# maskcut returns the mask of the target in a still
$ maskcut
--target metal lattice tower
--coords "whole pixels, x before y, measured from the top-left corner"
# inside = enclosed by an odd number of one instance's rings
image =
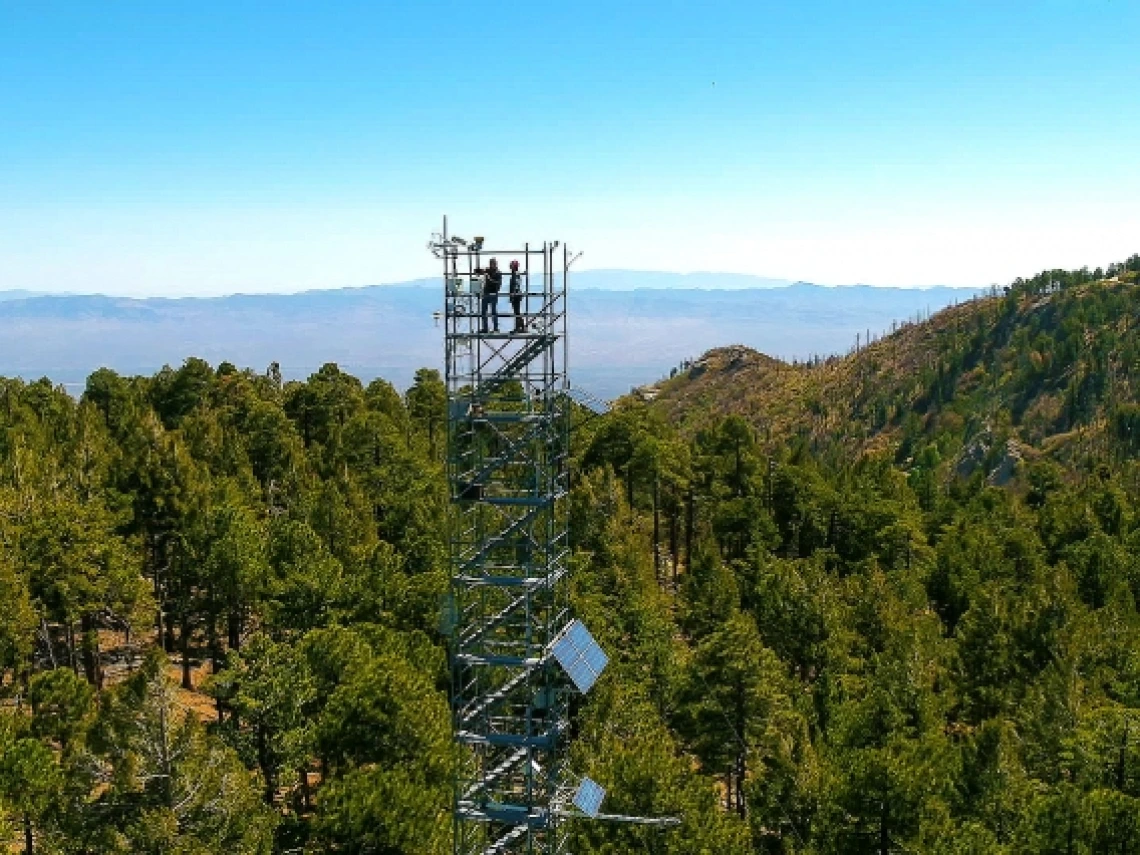
[[[557,241],[510,251],[484,251],[482,237],[469,242],[447,234],[447,221],[429,246],[444,265],[446,379],[448,402],[447,463],[451,502],[451,588],[444,604],[441,627],[449,639],[453,733],[461,748],[454,793],[454,852],[458,855],[558,855],[565,850],[560,821],[575,817],[662,827],[676,826],[680,820],[601,814],[605,790],[589,778],[575,776],[564,765],[570,694],[589,692],[609,660],[569,608],[566,583],[571,557],[564,500],[569,489],[568,456],[572,401],[597,412],[606,405],[569,385],[567,373],[567,279],[572,257]],[[497,329],[486,329],[481,315],[483,262],[498,258],[507,285],[509,261],[519,261],[522,328],[513,326],[513,312],[505,311]]]
[[[455,790],[455,849],[457,855],[561,852],[563,840],[559,832],[560,805],[569,804],[563,760],[570,672],[554,649],[576,624],[569,613],[565,582],[570,562],[564,498],[568,490],[569,416],[566,327],[568,252],[556,242],[510,251],[484,251],[481,238],[468,242],[449,236],[444,232],[431,245],[444,264],[446,377],[448,397],[447,465],[452,498],[451,533],[452,585],[444,610],[444,629],[449,633],[454,735],[462,748]],[[481,329],[481,268],[494,256],[504,271],[499,332]],[[508,293],[510,260],[519,261],[525,329],[514,333]]]

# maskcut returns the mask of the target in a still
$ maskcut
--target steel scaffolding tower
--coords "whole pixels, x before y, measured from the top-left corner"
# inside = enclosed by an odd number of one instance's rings
[[[455,851],[458,855],[561,852],[559,818],[573,806],[562,758],[573,664],[565,662],[578,626],[569,613],[565,583],[570,561],[564,498],[568,489],[569,415],[566,326],[568,251],[556,242],[495,253],[482,248],[482,239],[467,241],[446,235],[446,224],[431,246],[444,265],[446,382],[448,395],[447,466],[452,499],[451,532],[452,585],[444,610],[444,628],[450,637],[453,731],[462,749],[455,791]],[[522,330],[497,332],[481,315],[484,262],[496,257],[504,272],[502,303],[507,304],[510,260],[520,262]],[[596,677],[606,659],[589,638],[590,661],[583,659],[576,665]],[[509,309],[499,327],[514,327]]]
[[[497,253],[484,249],[482,237],[468,241],[448,234],[447,219],[428,247],[443,261],[446,381],[448,401],[447,464],[452,512],[450,536],[452,579],[440,623],[449,640],[453,734],[461,749],[454,790],[454,852],[458,855],[558,855],[565,850],[560,820],[576,817],[667,828],[680,822],[675,817],[650,818],[599,813],[606,790],[588,778],[576,776],[563,766],[570,694],[588,692],[609,662],[586,628],[571,616],[566,588],[570,550],[564,501],[569,488],[568,460],[571,407],[576,403],[596,412],[606,408],[600,401],[570,386],[567,373],[567,279],[573,256],[557,241]],[[518,262],[519,291],[502,323],[493,323],[484,294],[484,260],[498,259],[506,279],[509,262]],[[509,320],[515,321],[510,332],[498,330]]]

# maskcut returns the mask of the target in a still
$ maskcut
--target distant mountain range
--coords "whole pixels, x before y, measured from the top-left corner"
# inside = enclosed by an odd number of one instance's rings
[[[743,290],[785,287],[796,284],[793,280],[763,277],[741,274],[704,272],[682,273],[600,269],[584,271],[573,274],[572,281],[576,289],[591,289],[621,291],[644,289],[701,290]]]
[[[138,299],[97,295],[39,295],[16,291],[0,292],[0,376],[47,377],[78,391],[90,372],[104,365],[123,373],[153,373],[165,364],[178,365],[189,355],[261,369],[277,361],[286,377],[304,377],[326,362],[335,362],[364,379],[382,375],[403,388],[418,367],[441,367],[442,333],[432,318],[442,302],[438,279],[398,284],[278,295],[236,295],[216,298]],[[671,368],[718,345],[742,344],[787,360],[843,352],[853,346],[857,334],[880,333],[896,322],[971,298],[974,291],[950,288],[914,289],[859,286],[828,287],[728,274],[676,274],[629,271],[585,271],[572,276],[570,306],[571,368],[575,383],[609,398],[667,374]],[[504,297],[500,311],[510,312]]]
[[[27,299],[40,296],[45,296],[47,292],[42,292],[19,289],[15,290],[10,290],[0,291],[0,302]]]

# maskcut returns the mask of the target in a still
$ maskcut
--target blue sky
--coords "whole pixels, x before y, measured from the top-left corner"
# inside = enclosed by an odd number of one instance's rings
[[[436,267],[423,246],[445,212],[459,233],[484,233],[496,243],[559,238],[584,251],[583,267],[727,271],[831,283],[981,285],[1050,267],[1106,264],[1140,249],[1140,2],[788,2],[480,4],[29,3],[0,1],[0,287],[140,294],[201,294],[353,286],[432,275]]]

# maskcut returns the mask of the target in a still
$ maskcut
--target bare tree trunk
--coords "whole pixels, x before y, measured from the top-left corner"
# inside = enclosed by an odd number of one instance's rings
[[[695,500],[692,487],[690,486],[687,498],[687,515],[685,537],[685,546],[686,568],[691,570],[693,554],[692,551],[693,544],[694,522],[694,504]]]
[[[736,780],[736,799],[737,813],[742,819],[746,817],[747,807],[744,792],[744,786],[746,775],[746,766],[747,762],[745,752],[742,748],[738,754]]]
[[[735,443],[735,463],[734,467],[735,493],[737,497],[743,495],[742,474],[742,459],[741,444],[738,439]]]
[[[241,619],[241,609],[240,605],[236,605],[231,608],[228,617],[228,646],[231,650],[236,651],[240,649],[242,620]]]
[[[156,635],[157,644],[163,644],[165,627],[164,622],[164,608],[159,573],[159,562],[156,537],[148,535],[144,541],[144,560],[150,567],[153,584],[153,592],[156,609],[155,623]]]
[[[24,849],[25,855],[34,855],[34,845],[33,828],[31,820],[26,813],[23,818],[24,844]]]
[[[81,616],[82,646],[83,666],[87,681],[98,690],[103,688],[103,670],[101,666],[101,654],[97,627],[93,616],[88,613]]]
[[[273,805],[276,789],[276,785],[274,773],[270,759],[265,724],[256,725],[257,740],[258,762],[262,770],[265,781],[265,789],[264,798],[267,805]]]
[[[672,501],[669,518],[669,532],[670,550],[672,565],[672,584],[675,591],[677,587],[677,579],[679,555],[678,532],[678,524],[676,502]]]
[[[183,690],[193,690],[193,685],[191,675],[190,652],[190,641],[191,631],[189,621],[188,608],[183,607],[180,623],[180,643],[182,676],[181,683]]]
[[[159,764],[161,771],[161,784],[162,804],[168,808],[173,808],[173,767],[167,718],[168,710],[166,697],[161,697],[158,711],[159,727]],[[165,687],[160,687],[159,691],[165,691]]]
[[[216,674],[221,670],[222,662],[221,647],[217,630],[218,614],[219,610],[213,586],[211,583],[207,589],[208,614],[207,619],[207,644],[211,661],[211,672]]]
[[[75,675],[79,677],[79,671],[78,660],[76,654],[76,643],[74,625],[69,615],[65,623],[66,629],[66,638],[68,657],[68,661]]]
[[[53,670],[57,668],[58,664],[56,660],[53,640],[45,618],[41,616],[41,630],[48,653],[50,663]],[[34,667],[34,657],[33,659],[33,669]]]
[[[174,652],[175,648],[175,638],[174,634],[175,620],[172,610],[167,610],[164,620],[165,622],[165,630],[162,640],[164,651],[169,654]]]
[[[736,762],[737,808],[738,815],[743,819],[746,814],[746,807],[743,795],[744,781],[746,774],[746,764],[747,744],[745,740],[746,727],[744,703],[744,687],[739,681],[736,686],[735,698],[736,730],[740,743]]]
[[[661,579],[660,556],[659,542],[660,544],[660,519],[659,496],[659,480],[655,473],[653,488],[653,552],[655,577],[660,584]]]

